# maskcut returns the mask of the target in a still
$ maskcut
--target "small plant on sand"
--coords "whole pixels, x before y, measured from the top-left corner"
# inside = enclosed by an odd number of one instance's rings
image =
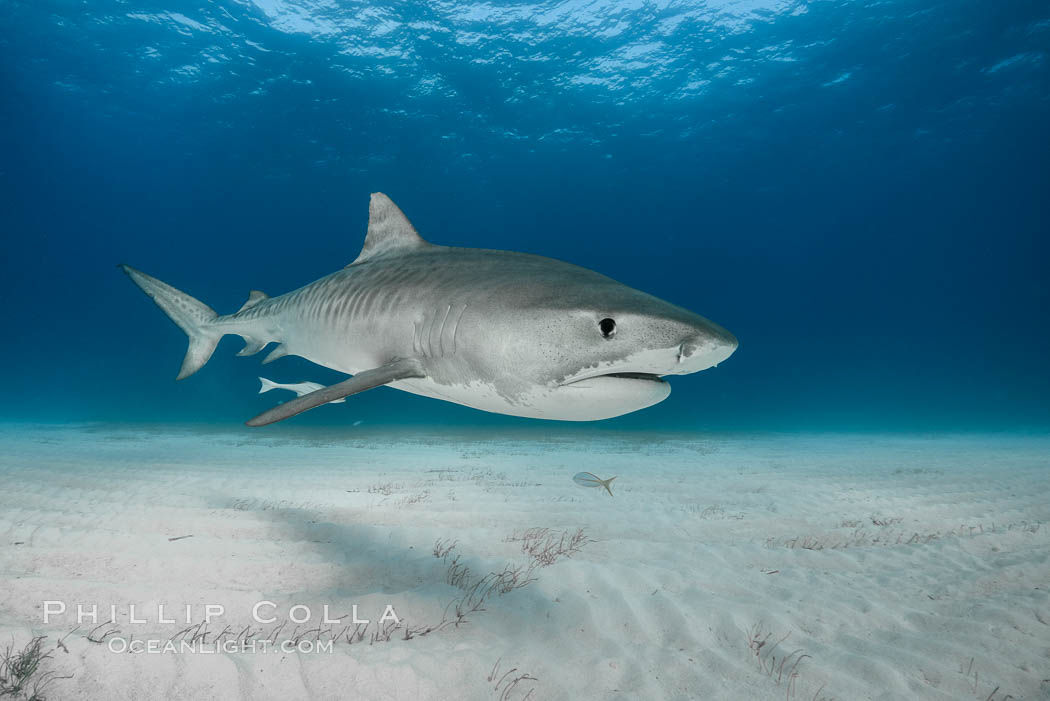
[[[394,632],[400,628],[401,624],[397,622],[389,621],[372,633],[371,644],[378,642],[389,642]]]
[[[936,475],[943,474],[944,470],[940,469],[921,467],[916,468],[898,468],[892,473],[896,475],[909,474],[915,475],[926,474]]]
[[[842,521],[840,527],[853,529],[847,534],[825,534],[820,536],[808,535],[788,537],[769,537],[764,541],[767,547],[783,547],[791,549],[819,550],[874,546],[884,547],[922,545],[946,538],[975,537],[994,533],[1015,532],[1036,533],[1042,525],[1037,522],[1021,521],[1004,524],[994,522],[990,523],[964,524],[944,530],[921,532],[888,527],[900,524],[902,519],[898,517],[890,518],[872,516],[868,520],[879,529],[868,529],[857,521]]]
[[[775,681],[776,685],[785,687],[785,698],[789,701],[796,696],[796,682],[800,674],[799,667],[804,660],[811,657],[800,648],[787,652],[780,649],[780,645],[790,636],[790,632],[775,640],[772,633],[764,629],[763,624],[759,622],[750,627],[746,632],[749,652],[757,661],[762,672]]]
[[[974,693],[976,693],[979,679],[979,673],[974,667],[975,658],[971,657],[968,664],[964,663],[960,664],[960,673],[966,677]]]
[[[43,692],[50,684],[59,679],[69,679],[72,675],[60,676],[57,672],[41,670],[42,665],[52,657],[52,653],[43,651],[42,647],[46,636],[36,636],[23,649],[17,650],[10,644],[0,653],[0,698],[24,699],[28,701],[44,701]]]
[[[975,697],[987,701],[1010,701],[1016,698],[1011,694],[1005,694],[1000,691],[1001,687],[997,686],[986,696],[983,695],[983,691],[979,691],[979,674],[975,666],[975,658],[971,657],[968,662],[963,662],[960,664],[959,673],[966,677],[967,683]]]
[[[499,695],[499,701],[510,701],[518,696],[516,690],[519,684],[538,681],[538,679],[526,673],[520,673],[516,667],[500,674],[500,667],[502,658],[498,658],[493,668],[487,677],[487,681],[494,684],[494,689]],[[535,690],[534,686],[526,692],[523,687],[519,692],[525,694],[520,697],[520,701],[526,701],[531,698]]]
[[[483,611],[486,602],[493,596],[500,596],[524,587],[537,580],[531,575],[535,567],[522,565],[509,565],[499,572],[491,572],[476,580],[469,577],[469,570],[455,585],[464,590],[464,594],[447,605],[439,628],[449,623],[457,627],[466,622],[466,617],[470,614]]]
[[[826,685],[827,684],[822,684],[814,693],[812,697],[811,701],[835,701],[834,698],[823,695],[823,691]]]
[[[110,621],[98,625],[90,631],[86,637],[88,641],[98,644],[102,644],[110,635],[114,635],[120,632],[117,628],[105,628],[111,625]]]
[[[515,534],[506,539],[507,542],[520,542],[522,551],[529,556],[531,562],[540,567],[545,567],[552,564],[562,557],[571,557],[579,552],[590,540],[583,529],[579,528],[575,532],[565,531],[557,535],[548,528],[530,528],[520,535]]]
[[[470,568],[459,563],[459,555],[457,554],[450,563],[446,575],[446,582],[451,585],[463,589],[468,588],[467,582],[469,582]]]
[[[401,508],[421,503],[429,499],[430,494],[429,490],[425,490],[420,493],[409,495],[401,498],[396,501],[394,505],[397,507]]]
[[[387,483],[381,483],[369,486],[367,490],[368,494],[379,494],[385,496],[389,496],[402,488],[402,485],[392,482]]]
[[[704,508],[699,512],[699,517],[702,519],[721,519],[725,517],[725,510],[721,505],[715,504],[716,505],[711,505]]]
[[[435,543],[433,551],[433,554],[435,558],[446,560],[451,552],[455,549],[458,543],[458,540],[447,541],[443,539],[438,539]]]
[[[467,478],[484,491],[489,492],[496,486],[506,486],[509,484],[506,472],[498,472],[490,468],[484,469],[473,469]]]
[[[487,601],[528,585],[536,580],[535,571],[553,564],[562,557],[570,557],[580,551],[590,540],[583,528],[557,533],[547,528],[532,528],[519,535],[513,534],[504,541],[521,543],[521,550],[529,557],[525,563],[508,564],[503,570],[476,577],[469,567],[461,563],[459,554],[452,554],[457,545],[457,541],[437,540],[433,548],[434,556],[447,562],[446,582],[463,590],[463,594],[448,604],[439,623],[406,630],[406,639],[415,636],[421,636],[452,625],[457,627],[467,622],[467,616],[483,610]]]

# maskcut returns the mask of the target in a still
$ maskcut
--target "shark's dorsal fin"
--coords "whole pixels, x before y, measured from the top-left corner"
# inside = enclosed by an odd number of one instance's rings
[[[369,206],[369,220],[365,242],[359,255],[351,265],[359,264],[380,256],[397,255],[430,246],[428,242],[421,238],[411,223],[401,210],[384,193],[372,193]]]
[[[256,290],[251,290],[248,299],[238,311],[238,313],[255,306],[264,300],[269,299],[269,296],[263,292]]]

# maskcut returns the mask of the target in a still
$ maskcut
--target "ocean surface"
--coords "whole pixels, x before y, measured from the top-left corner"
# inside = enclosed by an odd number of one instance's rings
[[[199,374],[175,384],[186,339],[114,266],[126,262],[184,290],[223,313],[236,311],[252,288],[279,295],[338,269],[356,257],[364,237],[369,192],[388,193],[434,243],[532,252],[578,263],[695,311],[731,329],[742,345],[719,368],[672,380],[672,396],[654,408],[597,424],[594,429],[810,431],[1045,431],[1050,425],[1050,281],[1050,6],[1036,1],[871,2],[770,0],[361,3],[324,0],[231,0],[207,2],[4,0],[0,13],[0,227],[3,243],[0,421],[202,423],[233,427],[273,404],[273,395],[257,395],[259,374],[284,382],[337,382],[341,375],[292,357],[260,369],[260,357],[234,358],[242,341],[229,336]],[[381,388],[292,420],[302,426],[450,426],[558,430],[558,425],[490,414]]]

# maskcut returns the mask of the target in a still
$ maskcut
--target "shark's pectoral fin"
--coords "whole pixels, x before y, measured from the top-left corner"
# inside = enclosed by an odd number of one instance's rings
[[[426,374],[421,362],[414,357],[395,361],[379,367],[359,373],[349,379],[331,386],[322,388],[275,407],[246,422],[248,426],[261,426],[271,424],[286,419],[323,404],[399,380],[424,377]]]

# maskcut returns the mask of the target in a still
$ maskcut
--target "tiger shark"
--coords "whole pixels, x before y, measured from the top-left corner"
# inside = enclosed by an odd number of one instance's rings
[[[583,267],[533,254],[435,245],[422,238],[402,211],[383,193],[371,195],[367,232],[361,252],[348,266],[299,289],[273,298],[255,289],[237,313],[222,315],[185,293],[127,265],[119,266],[190,338],[177,380],[193,375],[208,361],[224,334],[240,335],[246,343],[238,355],[252,355],[277,342],[263,363],[291,354],[352,376],[344,381],[311,391],[249,419],[248,426],[265,426],[333,401],[382,385],[491,412],[542,419],[584,421],[607,419],[651,406],[669,396],[668,376],[690,374],[712,367],[730,357],[739,341],[724,328],[696,314]]]

